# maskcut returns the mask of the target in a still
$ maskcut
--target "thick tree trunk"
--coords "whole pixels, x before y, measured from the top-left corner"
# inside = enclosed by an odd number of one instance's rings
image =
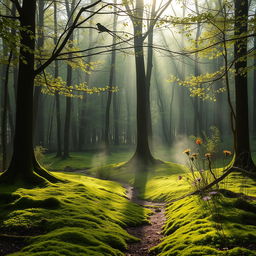
[[[33,150],[33,100],[34,78],[35,78],[34,71],[34,61],[35,39],[35,24],[36,0],[29,1],[23,1],[20,13],[20,25],[28,30],[21,30],[20,33],[21,39],[20,44],[26,46],[20,48],[19,70],[18,75],[16,109],[16,115],[15,132],[13,146],[13,153],[11,162],[8,168],[0,177],[0,182],[5,183],[11,183],[20,182],[32,185],[45,183],[46,179],[50,181],[56,181],[58,180],[54,177],[41,167],[40,167],[35,158]]]
[[[133,159],[140,162],[145,165],[152,163],[154,163],[154,159],[150,151],[148,139],[149,135],[148,116],[148,110],[149,94],[147,89],[145,69],[143,49],[143,43],[142,36],[136,36],[134,42],[135,53],[136,73],[136,80],[137,102],[137,144],[135,153]],[[143,29],[138,29],[136,25],[134,33],[136,35],[140,35]],[[140,25],[137,26],[140,27]]]
[[[251,157],[249,129],[248,104],[247,70],[246,72],[247,64],[247,39],[244,38],[235,42],[234,52],[234,56],[236,60],[235,67],[236,72],[235,77],[235,87],[236,109],[236,132],[235,159],[234,166],[240,167],[244,169],[249,170],[255,169],[255,167]],[[248,0],[235,0],[235,36],[239,37],[240,35],[248,32],[247,22],[248,16]]]
[[[27,28],[29,32],[21,30],[21,44],[27,47],[32,51],[28,51],[21,46],[20,52],[19,69],[18,77],[17,100],[16,104],[17,108],[16,111],[16,118],[14,142],[14,149],[12,159],[9,168],[0,176],[0,181],[9,182],[13,182],[19,179],[29,183],[36,183],[41,182],[44,180],[33,173],[33,153],[31,149],[33,148],[33,99],[34,77],[34,59],[35,39],[30,35],[35,35],[35,21],[36,1],[33,0],[29,1],[24,1],[22,7],[20,18],[21,26]]]

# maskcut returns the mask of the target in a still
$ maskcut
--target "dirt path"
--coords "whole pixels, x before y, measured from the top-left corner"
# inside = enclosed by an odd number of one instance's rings
[[[141,241],[136,243],[130,244],[128,248],[128,253],[127,251],[126,256],[141,256],[154,255],[153,253],[149,254],[149,249],[158,244],[163,236],[161,232],[166,219],[164,209],[166,204],[162,203],[156,203],[138,199],[137,195],[137,191],[135,191],[131,186],[126,186],[127,192],[127,197],[132,201],[144,207],[150,208],[153,212],[149,219],[151,224],[135,227],[131,227],[127,228],[128,233],[141,239]]]

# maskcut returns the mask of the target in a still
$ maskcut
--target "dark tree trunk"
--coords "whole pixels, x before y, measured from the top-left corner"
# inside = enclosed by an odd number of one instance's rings
[[[7,166],[7,117],[9,96],[8,87],[9,73],[10,65],[12,57],[12,50],[9,54],[8,60],[8,64],[6,66],[4,70],[4,79],[3,98],[2,117],[2,128],[1,132],[2,132],[1,136],[2,146],[2,166],[3,170],[5,170]]]
[[[34,59],[35,39],[30,35],[35,35],[35,23],[36,1],[32,0],[30,1],[23,1],[23,3],[20,15],[20,25],[27,28],[29,32],[21,30],[20,32],[21,36],[21,44],[27,47],[32,51],[28,51],[21,46],[20,53],[19,68],[18,79],[17,98],[16,107],[17,105],[16,114],[16,118],[13,155],[9,168],[1,176],[0,180],[2,181],[13,182],[19,179],[30,183],[37,182],[42,182],[43,179],[33,173],[33,151],[31,150],[33,147],[33,98],[34,76]]]
[[[249,129],[248,106],[248,96],[247,73],[246,69],[247,67],[247,39],[244,38],[235,42],[234,52],[234,56],[236,60],[235,67],[236,72],[235,77],[235,87],[236,109],[236,135],[235,143],[236,141],[235,150],[235,160],[234,165],[248,170],[255,169],[255,167],[251,157]],[[248,27],[247,23],[248,17],[248,0],[235,0],[235,36],[238,37],[243,34],[248,32]]]
[[[44,134],[45,136],[44,112],[43,108],[44,104],[43,96],[41,93],[41,86],[35,86],[34,93],[34,122],[33,126],[36,133],[34,133],[35,137],[35,144],[45,146],[45,139]],[[44,32],[43,34],[44,28],[44,6],[45,2],[43,1],[39,1],[38,4],[38,34],[37,47],[39,51],[43,49],[44,43]]]
[[[142,26],[141,22],[137,22],[134,26],[134,34],[136,35],[134,41],[135,54],[136,72],[136,80],[137,102],[137,144],[135,153],[133,159],[142,163],[143,164],[147,165],[151,163],[154,163],[154,159],[150,151],[148,139],[149,135],[148,118],[148,111],[149,95],[146,82],[145,65],[144,61],[143,46],[142,30]]]
[[[106,107],[105,120],[105,128],[104,135],[105,149],[108,154],[109,151],[109,142],[110,144],[109,137],[110,117],[110,111],[112,98],[112,94],[111,87],[110,90],[108,92],[107,103]],[[108,86],[109,84],[110,87],[115,85],[115,81],[116,61],[116,46],[115,46],[117,39],[116,41],[116,36],[113,36],[113,42],[110,66],[109,82]],[[117,15],[114,15],[113,27],[113,31],[116,31],[117,29]],[[116,12],[116,6],[114,9],[114,12]],[[114,2],[114,4],[116,4],[116,0]]]
[[[121,96],[116,94],[113,94],[113,111],[114,127],[114,145],[118,145],[120,144],[120,140],[119,136],[120,138],[119,129],[119,105],[118,98],[119,100],[118,96]]]
[[[20,48],[19,69],[18,75],[16,109],[16,115],[15,132],[13,146],[13,153],[10,165],[6,171],[0,176],[0,182],[7,183],[14,183],[20,181],[32,185],[42,183],[47,179],[50,181],[56,181],[58,180],[41,167],[36,161],[33,150],[33,98],[34,80],[35,76],[34,67],[35,33],[35,24],[36,2],[35,0],[23,1],[22,7],[20,9],[20,23],[21,27],[24,27],[28,30],[21,30],[20,35],[21,37],[20,44],[26,46]]]
[[[53,99],[51,106],[49,110],[48,122],[47,133],[46,139],[47,137],[46,143],[47,147],[51,152],[52,146],[52,141],[51,137],[52,138],[53,123],[55,112],[54,114],[55,110],[55,99]]]
[[[60,102],[60,97],[58,92],[55,93],[56,109],[56,126],[57,144],[57,148],[56,157],[61,157],[62,155],[62,149],[61,130],[61,121]],[[55,0],[54,3],[54,42],[56,46],[58,38],[57,31],[58,22],[57,17],[57,4]],[[57,78],[58,78],[59,74],[59,70],[58,61],[55,61],[54,64],[55,64],[54,71],[54,77]]]
[[[64,128],[64,143],[63,158],[65,159],[71,156],[69,154],[70,146],[70,137],[71,117],[72,103],[72,99],[71,97],[67,97],[66,100],[66,110]],[[66,6],[67,14],[69,21],[69,22],[71,25],[73,20],[72,18],[73,12],[75,5],[75,0],[73,0],[70,7],[68,1],[66,1]],[[72,67],[69,65],[67,65],[67,77],[66,82],[67,86],[71,86],[72,84]],[[70,37],[70,47],[72,47],[72,42],[74,37],[73,36],[73,32]],[[69,54],[69,58],[71,58],[73,54]]]
[[[252,105],[253,110],[252,125],[252,134],[255,138],[256,136],[256,68],[255,70],[256,64],[256,56],[254,56],[254,63],[253,80],[253,89],[252,93],[253,101],[253,107]],[[256,37],[254,37],[254,47],[256,50]],[[256,14],[255,12],[254,18],[256,19]],[[256,23],[255,25],[255,33],[256,31]]]

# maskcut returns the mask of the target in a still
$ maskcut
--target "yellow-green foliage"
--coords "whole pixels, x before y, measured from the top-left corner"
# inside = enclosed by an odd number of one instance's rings
[[[30,235],[31,230],[35,230],[42,234],[28,239],[28,245],[20,252],[12,254],[17,256],[54,255],[82,255],[123,255],[122,251],[127,247],[127,243],[138,240],[129,234],[122,228],[128,225],[137,225],[147,222],[146,216],[150,211],[130,202],[125,198],[125,189],[117,183],[110,181],[105,181],[79,175],[55,174],[59,177],[69,181],[66,183],[62,183],[41,188],[27,189],[16,189],[15,187],[1,188],[0,195],[0,200],[1,210],[0,217],[1,229],[17,233],[21,232]]]

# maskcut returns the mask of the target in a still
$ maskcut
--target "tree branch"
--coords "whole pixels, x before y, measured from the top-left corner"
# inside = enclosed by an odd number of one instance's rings
[[[18,1],[19,0],[10,0],[12,3],[13,1],[13,3],[15,6],[19,14],[20,15],[22,11],[22,8]]]
[[[34,71],[35,76],[36,75],[40,73],[56,59],[59,54],[64,48],[74,30],[78,26],[92,17],[96,14],[102,9],[106,7],[108,5],[105,5],[91,15],[87,18],[83,20],[84,21],[78,23],[78,21],[80,17],[84,11],[95,6],[102,1],[100,0],[99,0],[94,3],[85,7],[82,7],[79,11],[77,15],[74,20],[73,24],[71,25],[67,31],[64,31],[60,37],[61,39],[66,32],[67,32],[66,36],[65,37],[59,47],[57,47],[57,46],[60,41],[60,38],[50,58],[38,68]]]
[[[0,17],[5,18],[15,19],[19,19],[20,17],[11,16],[5,15],[0,14]]]
[[[252,178],[256,179],[256,174],[253,173],[245,170],[241,168],[233,166],[234,167],[232,167],[223,171],[226,172],[221,176],[215,180],[211,183],[207,185],[203,188],[182,196],[178,198],[171,200],[170,203],[178,201],[185,198],[189,196],[196,195],[197,195],[211,188],[215,185],[222,181],[225,178],[231,173],[237,171],[238,171]]]

